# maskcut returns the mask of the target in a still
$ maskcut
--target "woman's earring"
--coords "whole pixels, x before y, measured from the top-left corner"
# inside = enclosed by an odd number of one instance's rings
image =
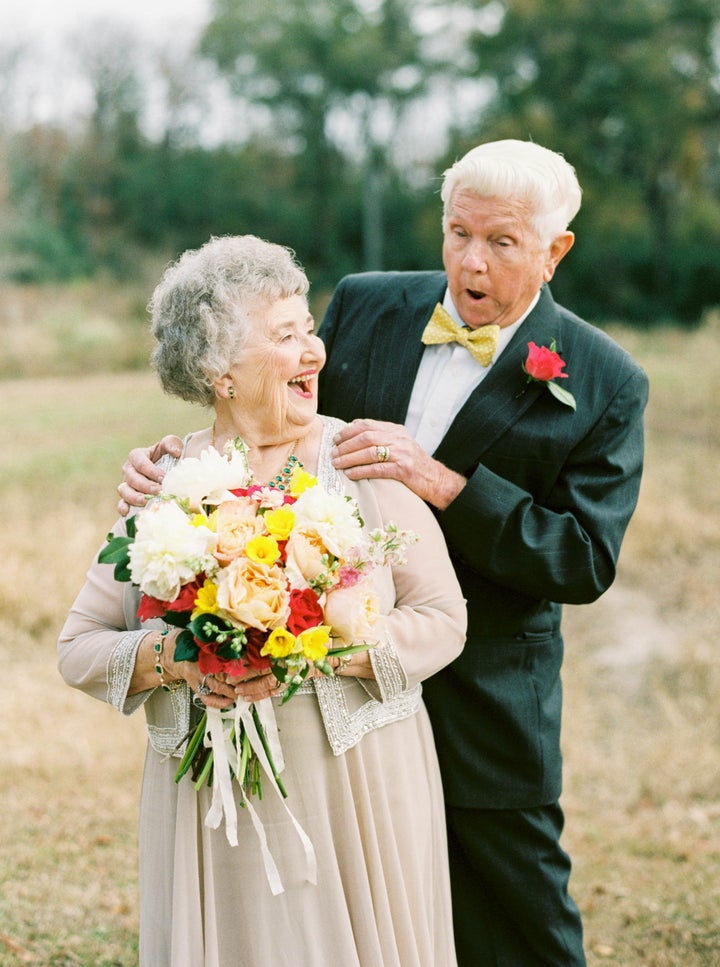
[[[234,399],[235,395],[234,387],[230,386],[228,389],[228,396],[230,400]]]

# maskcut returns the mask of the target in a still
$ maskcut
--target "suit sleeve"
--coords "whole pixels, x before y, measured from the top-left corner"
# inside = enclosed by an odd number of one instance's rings
[[[560,603],[586,604],[598,598],[613,582],[621,542],[638,498],[643,459],[643,412],[648,396],[647,377],[638,367],[622,384],[590,431],[575,446],[561,467],[547,497],[538,503],[531,493],[480,464],[460,494],[439,517],[451,552],[487,579],[530,596]]]

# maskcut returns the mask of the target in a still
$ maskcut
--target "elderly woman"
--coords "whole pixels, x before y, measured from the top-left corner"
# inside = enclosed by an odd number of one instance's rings
[[[152,325],[157,344],[153,360],[166,392],[214,409],[213,425],[186,436],[183,456],[193,457],[241,436],[255,481],[271,483],[296,460],[331,493],[353,496],[368,528],[390,521],[420,536],[403,566],[378,568],[381,609],[375,630],[376,646],[337,666],[334,675],[309,678],[288,703],[280,705],[278,682],[270,675],[210,676],[203,688],[197,662],[174,661],[175,628],[137,619],[138,591],[132,584],[115,582],[112,568],[95,560],[68,617],[59,641],[59,666],[65,681],[127,714],[145,709],[149,737],[140,813],[140,962],[143,967],[265,967],[288,964],[324,967],[450,967],[455,964],[442,795],[435,749],[421,694],[421,681],[454,659],[462,649],[466,620],[463,600],[436,521],[423,502],[394,480],[350,481],[332,467],[329,455],[340,422],[317,415],[317,377],[326,357],[307,306],[308,279],[286,248],[248,236],[216,238],[168,268],[152,299]],[[303,846],[280,798],[268,795],[254,805],[283,877],[284,892],[274,896],[266,879],[261,846],[247,809],[238,809],[238,847],[204,823],[213,791],[174,778],[196,702],[223,709],[239,698],[256,701],[272,694],[286,766],[283,776],[293,814],[308,835],[318,860],[317,885],[307,881]]]

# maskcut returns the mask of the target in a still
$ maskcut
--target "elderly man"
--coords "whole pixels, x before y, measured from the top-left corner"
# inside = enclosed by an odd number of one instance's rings
[[[426,683],[424,694],[433,725],[445,788],[458,962],[463,967],[577,967],[585,963],[580,916],[567,891],[571,864],[561,845],[561,605],[595,601],[612,583],[622,538],[637,501],[643,458],[643,417],[648,385],[642,369],[611,339],[554,302],[547,285],[575,239],[568,227],[579,208],[581,193],[573,168],[559,155],[533,143],[511,140],[480,144],[444,173],[443,190],[443,272],[369,273],[345,277],[338,286],[319,330],[328,352],[321,380],[320,410],[349,421],[335,441],[334,463],[352,478],[389,476],[403,481],[436,510],[469,607],[468,639],[462,656]],[[140,473],[156,477],[146,458],[159,448],[132,453],[120,495],[137,504],[137,489],[151,489]]]

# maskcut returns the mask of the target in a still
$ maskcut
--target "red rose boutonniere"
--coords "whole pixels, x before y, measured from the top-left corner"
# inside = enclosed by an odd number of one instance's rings
[[[552,340],[550,347],[538,346],[532,341],[528,343],[528,356],[522,367],[527,376],[528,382],[535,381],[544,383],[552,394],[562,403],[575,410],[576,402],[572,394],[553,381],[556,378],[567,378],[568,374],[561,372],[566,364],[555,351],[556,342]]]

